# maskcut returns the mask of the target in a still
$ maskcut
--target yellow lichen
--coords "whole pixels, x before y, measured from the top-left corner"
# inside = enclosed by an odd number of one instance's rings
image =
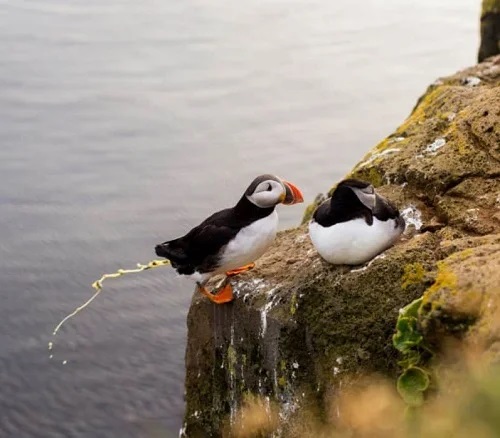
[[[361,168],[355,169],[352,173],[348,175],[348,178],[357,178],[366,181],[370,183],[375,187],[381,186],[384,182],[384,178],[382,174],[374,167],[365,167]]]
[[[310,221],[315,211],[318,206],[317,204],[313,202],[307,206],[304,212],[301,224],[304,224]]]
[[[436,279],[433,285],[427,289],[424,295],[424,307],[426,303],[431,306],[428,310],[439,310],[446,309],[446,312],[458,315],[465,315],[469,317],[475,318],[479,315],[483,298],[483,292],[480,285],[475,282],[473,278],[467,278],[467,269],[463,269],[463,261],[473,256],[477,253],[472,247],[452,254],[444,261],[439,262],[437,266],[438,270]],[[455,266],[457,271],[452,271]]]
[[[442,261],[437,263],[438,271],[437,276],[435,281],[433,285],[428,288],[424,294],[423,299],[423,303],[424,305],[430,301],[433,309],[439,308],[443,303],[436,296],[437,293],[445,289],[452,293],[452,294],[456,293],[457,287],[457,277],[455,273],[450,269],[444,261]]]
[[[387,137],[376,145],[372,151],[374,153],[379,153],[387,149],[390,144],[389,137]]]
[[[421,263],[410,263],[404,267],[404,272],[402,278],[402,286],[401,284],[402,289],[406,289],[409,286],[420,283],[425,276],[425,269]]]
[[[297,299],[297,294],[295,291],[292,295],[290,307],[290,314],[293,316],[296,312],[298,306]]]
[[[383,183],[383,177],[378,170],[373,167],[369,169],[368,176],[368,181],[373,184],[373,186],[377,187],[382,185]]]
[[[282,377],[279,377],[278,382],[277,382],[280,387],[285,387],[287,383],[287,381],[285,377],[284,376],[280,376]]]
[[[420,122],[424,121],[427,117],[426,112],[431,105],[434,104],[437,99],[443,95],[443,93],[449,88],[446,86],[439,86],[429,91],[421,97],[417,105],[414,110],[408,118],[397,129],[396,133],[401,134],[405,133],[410,127],[416,128]]]
[[[453,258],[464,260],[470,257],[475,253],[473,249],[471,248],[469,248],[454,254],[450,257],[450,259]]]
[[[467,120],[467,114],[462,110],[459,114],[448,127],[446,131],[443,134],[449,144],[452,145],[459,155],[469,155],[474,152],[470,142],[470,139],[465,133],[462,126],[464,120]]]
[[[448,267],[446,263],[442,261],[437,264],[438,267],[438,271],[436,279],[433,285],[427,289],[426,295],[432,294],[443,289],[447,289],[450,291],[455,291],[457,286],[457,277],[455,273]]]

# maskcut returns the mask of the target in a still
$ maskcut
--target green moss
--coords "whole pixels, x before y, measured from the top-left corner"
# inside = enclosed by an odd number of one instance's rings
[[[355,178],[363,180],[371,183],[374,187],[378,187],[384,185],[384,176],[377,168],[370,166],[359,168],[354,170],[350,175],[349,173],[349,178]]]
[[[422,264],[417,262],[418,263],[410,263],[404,267],[404,272],[402,278],[402,283],[401,287],[404,289],[412,285],[421,283],[425,276],[425,270]]]
[[[317,206],[314,202],[307,206],[304,212],[301,222],[301,224],[304,224],[310,221],[315,210],[316,210]]]
[[[390,146],[391,142],[389,137],[386,138],[378,143],[375,147],[373,152],[376,153],[380,153],[382,152]]]
[[[227,360],[229,373],[233,376],[237,373],[235,368],[237,361],[237,354],[235,348],[231,345],[229,345],[227,349]]]
[[[297,292],[294,292],[292,295],[290,306],[290,313],[292,316],[296,313],[298,306],[297,296]]]
[[[308,222],[312,218],[313,214],[316,209],[325,199],[325,198],[323,194],[318,194],[313,202],[307,206],[304,212],[302,219],[301,224],[304,224]]]
[[[482,5],[481,17],[489,13],[500,13],[500,0],[483,0]]]

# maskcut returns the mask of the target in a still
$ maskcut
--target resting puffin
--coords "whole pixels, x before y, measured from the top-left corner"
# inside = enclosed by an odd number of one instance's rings
[[[275,206],[281,203],[287,205],[303,202],[302,194],[296,186],[273,175],[265,174],[254,179],[235,206],[215,213],[209,217],[182,237],[157,245],[155,251],[158,256],[167,258],[179,274],[189,276],[195,280],[200,292],[219,305],[233,300],[233,293],[227,278],[253,268],[253,262],[263,255],[273,242],[277,232],[278,218]],[[204,286],[210,277],[226,272],[226,279],[220,292],[211,293]]]
[[[328,199],[317,208],[309,225],[309,235],[313,244],[323,259],[332,264],[358,265],[364,263],[391,246],[399,237],[405,229],[405,222],[394,205],[383,197],[375,193],[373,186],[369,183],[354,179],[345,179],[338,184],[330,199]]]

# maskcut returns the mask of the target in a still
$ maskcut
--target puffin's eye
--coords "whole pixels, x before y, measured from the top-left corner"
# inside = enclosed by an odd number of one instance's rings
[[[266,190],[267,191],[272,191],[272,187],[271,184],[268,184],[268,186]]]

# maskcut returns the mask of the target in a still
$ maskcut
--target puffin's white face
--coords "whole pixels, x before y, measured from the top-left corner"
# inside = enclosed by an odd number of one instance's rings
[[[257,185],[251,194],[246,195],[248,200],[257,206],[261,208],[267,208],[272,207],[280,203],[285,199],[286,193],[286,189],[283,183],[279,181],[269,179],[261,182]]]
[[[303,196],[299,189],[293,184],[280,178],[270,174],[257,176],[247,189],[244,194],[248,201],[260,208],[270,208],[275,206],[280,203],[287,205],[290,205],[303,202]]]

